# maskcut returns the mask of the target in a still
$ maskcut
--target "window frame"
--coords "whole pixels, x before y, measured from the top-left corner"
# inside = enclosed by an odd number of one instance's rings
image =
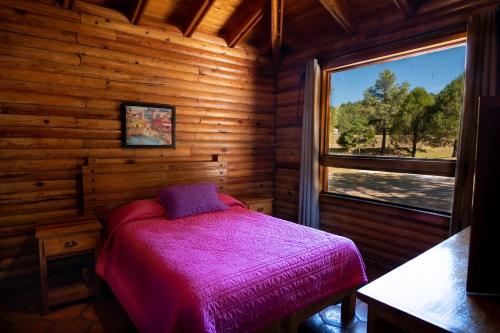
[[[329,154],[329,128],[331,81],[332,73],[387,62],[455,47],[466,44],[466,35],[464,31],[436,39],[417,41],[391,49],[379,49],[363,51],[349,55],[328,60],[322,63],[321,121],[320,128],[320,156],[319,160],[320,168],[320,195],[333,196],[350,201],[363,201],[374,205],[394,207],[407,210],[418,211],[424,213],[451,216],[451,212],[440,211],[380,200],[369,199],[328,191],[328,168],[330,167],[415,174],[455,178],[456,160],[434,159],[425,159],[402,157],[393,157],[358,155]]]

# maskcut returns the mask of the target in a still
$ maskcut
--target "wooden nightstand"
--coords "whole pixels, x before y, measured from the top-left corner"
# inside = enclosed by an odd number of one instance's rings
[[[48,313],[49,307],[55,305],[91,296],[99,293],[99,282],[94,272],[95,262],[98,253],[100,242],[100,233],[101,225],[94,216],[81,216],[65,219],[64,223],[42,225],[36,228],[35,236],[38,240],[39,248],[41,291],[41,305],[43,313]],[[54,276],[47,274],[53,270]],[[82,263],[87,268],[81,268]]]
[[[253,211],[270,215],[272,215],[273,211],[273,199],[268,197],[258,196],[255,196],[251,197],[247,197],[239,198],[248,208],[249,209]]]

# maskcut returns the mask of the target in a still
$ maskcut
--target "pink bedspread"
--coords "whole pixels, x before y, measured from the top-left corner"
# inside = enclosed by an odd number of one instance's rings
[[[124,218],[115,218],[108,227],[108,236],[97,262],[97,273],[109,284],[117,298],[141,332],[252,332],[300,308],[345,289],[363,284],[367,281],[362,260],[353,242],[348,239],[298,225],[251,211],[238,206],[233,206],[227,210],[170,221],[160,217],[136,221]]]

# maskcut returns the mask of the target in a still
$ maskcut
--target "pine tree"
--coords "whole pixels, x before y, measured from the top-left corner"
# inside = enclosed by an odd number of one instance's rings
[[[338,126],[337,113],[338,115],[338,108],[333,106],[330,106],[329,121],[329,142],[332,143],[334,142],[334,138],[335,130]]]
[[[366,90],[364,94],[364,104],[372,108],[373,110],[372,121],[382,133],[382,140],[380,154],[385,154],[386,148],[386,140],[389,129],[392,127],[392,121],[396,113],[399,112],[402,102],[408,93],[409,84],[405,82],[401,84],[397,84],[397,78],[394,72],[387,69],[379,73],[379,76],[374,85]]]
[[[391,133],[391,139],[396,143],[411,143],[411,156],[416,157],[417,147],[418,143],[428,140],[429,132],[431,128],[429,125],[429,121],[432,115],[432,109],[434,105],[434,96],[428,92],[425,88],[417,87],[411,91],[402,103],[400,110],[394,117],[392,130]]]
[[[433,114],[430,120],[430,129],[431,138],[430,143],[434,146],[441,146],[453,144],[453,148],[452,157],[456,157],[458,137],[462,110],[463,106],[464,78],[464,74],[461,74],[442,89],[436,97],[436,102],[433,110]]]
[[[349,102],[341,105],[336,112],[337,118],[337,123],[340,134],[338,141],[339,144],[346,148],[356,148],[363,144],[368,144],[372,143],[375,137],[375,130],[374,126],[369,124],[369,110],[360,102],[353,103]]]

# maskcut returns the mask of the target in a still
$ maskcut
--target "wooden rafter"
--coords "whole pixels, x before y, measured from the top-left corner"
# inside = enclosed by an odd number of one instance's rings
[[[191,19],[185,30],[183,34],[187,37],[191,37],[200,25],[204,19],[215,2],[215,0],[203,0],[200,6]]]
[[[228,37],[226,41],[229,47],[234,47],[246,34],[252,30],[263,17],[266,5],[269,0],[257,0],[253,8],[239,26],[235,28],[230,30]]]
[[[129,12],[130,13],[129,18],[132,24],[139,24],[140,21],[149,1],[150,0],[134,0],[136,1],[132,1],[132,3]]]
[[[319,0],[320,2],[340,25],[349,35],[355,35],[357,32],[359,24],[359,19],[345,0]]]
[[[301,50],[303,47],[302,43],[300,42],[295,33],[290,30],[286,25],[287,24],[283,24],[282,37],[282,44],[285,44],[289,47],[295,50]],[[270,52],[272,48],[271,41],[266,39],[266,40],[259,48],[259,54],[266,54]]]
[[[271,0],[271,41],[272,55],[273,63],[278,64],[281,59],[281,53],[283,37],[283,25],[284,3],[285,0]]]
[[[418,10],[419,5],[418,0],[393,0],[393,1],[400,11],[402,12],[408,17],[415,15]]]

